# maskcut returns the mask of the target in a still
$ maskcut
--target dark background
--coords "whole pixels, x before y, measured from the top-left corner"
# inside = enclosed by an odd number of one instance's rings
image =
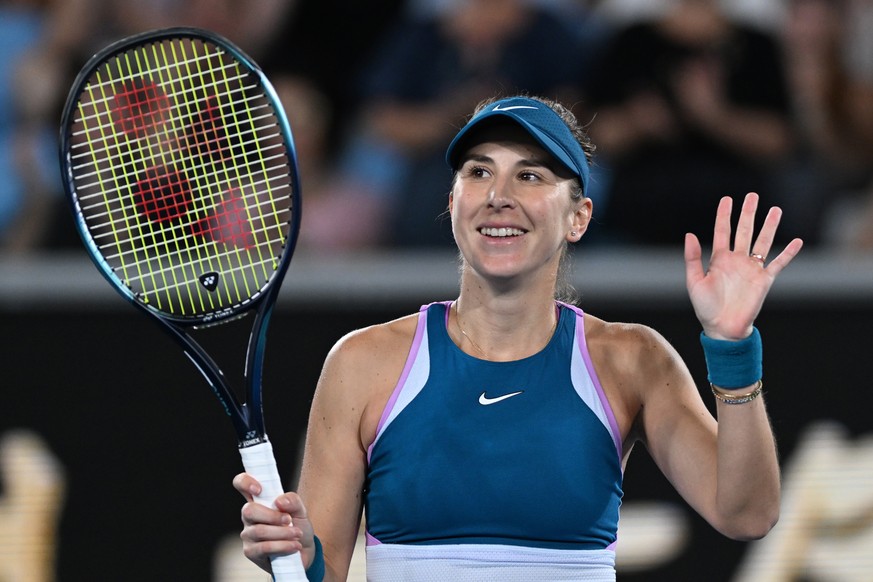
[[[242,469],[232,429],[202,378],[159,327],[117,298],[114,307],[0,307],[4,404],[0,413],[0,434],[11,428],[29,428],[40,434],[65,468],[68,490],[58,538],[57,580],[110,579],[122,571],[124,580],[211,580],[211,557],[220,539],[238,532],[241,500],[231,486],[232,477]],[[868,300],[786,299],[770,301],[757,322],[765,341],[765,390],[783,458],[790,457],[800,432],[818,419],[836,419],[854,436],[869,430],[869,383],[863,362],[870,354],[866,340],[873,321],[873,305]],[[270,329],[265,374],[266,422],[286,485],[291,479],[311,397],[323,359],[332,344],[348,330],[413,312],[421,303],[443,297],[409,297],[390,306],[370,303],[303,300],[281,301]],[[697,378],[706,378],[698,340],[699,326],[686,300],[648,302],[642,300],[621,304],[605,296],[581,302],[586,311],[606,319],[642,322],[656,328],[678,349]],[[620,575],[620,580],[729,580],[747,546],[724,539],[688,510],[692,527],[690,544],[682,556],[656,571]],[[672,500],[685,507],[640,446],[632,453],[625,479],[626,501]],[[217,343],[206,344],[231,377],[242,369],[242,351],[249,322],[245,320],[234,328],[224,325]]]

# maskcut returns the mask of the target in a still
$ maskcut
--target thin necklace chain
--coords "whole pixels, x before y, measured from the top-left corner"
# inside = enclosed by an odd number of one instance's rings
[[[470,336],[464,329],[461,323],[460,314],[456,302],[454,305],[456,316],[456,320],[457,326],[460,332],[482,356],[486,356],[485,352]],[[555,320],[551,329],[548,335],[550,341],[557,327],[558,320],[557,313],[555,319]]]
[[[461,333],[472,345],[480,354],[484,356],[486,355],[484,351],[466,332],[461,325],[460,321],[460,317],[457,317],[457,324],[459,329]]]

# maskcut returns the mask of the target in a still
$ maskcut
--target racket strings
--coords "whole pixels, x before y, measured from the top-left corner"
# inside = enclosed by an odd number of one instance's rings
[[[128,117],[117,119],[106,119],[105,114],[83,114],[74,121],[88,128],[73,132],[72,137],[79,138],[89,132],[100,131],[109,131],[119,140],[140,139],[149,136],[148,132],[126,130],[134,121]],[[263,96],[252,93],[258,89],[255,84],[238,88],[234,93],[240,93],[239,98],[225,101],[221,106],[231,110],[245,108],[252,112],[264,109],[272,111],[271,104],[263,102]],[[193,118],[196,113],[177,111],[178,115],[162,116],[160,125],[164,128],[190,127],[197,124]],[[160,147],[183,150],[186,143],[168,130],[160,134],[156,123],[150,120],[155,116],[149,114],[147,123],[152,130],[151,134],[166,136],[166,141],[156,144]],[[117,163],[120,159],[107,152],[115,148],[115,144],[107,142],[102,150],[98,147],[79,153],[73,152],[71,157],[75,160],[102,154],[102,158],[108,161]],[[87,106],[95,108],[115,107],[116,102],[113,97],[101,97],[92,100]],[[270,113],[252,119],[256,121],[263,119],[272,120],[275,124],[275,114]],[[255,132],[242,130],[240,135],[250,134]],[[77,147],[91,146],[93,144],[81,144]],[[168,97],[175,96],[171,93]]]
[[[91,166],[94,156],[99,156],[105,162],[118,165],[116,169],[123,175],[124,171],[130,168],[135,169],[136,165],[125,152],[117,152],[117,145],[107,143],[92,150],[85,145],[73,146],[84,151],[72,151],[71,158],[74,162],[73,169],[82,172],[79,177],[83,179],[89,177],[99,175],[99,170],[87,171]],[[267,121],[271,123],[241,131],[238,138],[251,137],[248,141],[238,142],[240,146],[250,145],[259,139],[271,136],[263,135],[266,130],[274,129],[274,137],[280,137],[280,133],[275,125],[275,117],[272,113],[253,118],[253,121]],[[144,139],[139,149],[145,149],[150,146],[171,151],[177,150],[184,152],[187,145],[176,136],[166,132],[160,136],[163,140],[149,145]],[[263,104],[252,108],[252,110],[267,109],[271,111],[271,106]],[[185,120],[182,118],[168,118],[166,122],[171,123]],[[89,130],[103,130],[106,125],[89,128]],[[211,144],[207,141],[194,144],[199,146]],[[217,143],[217,140],[213,138],[211,143]],[[86,132],[80,131],[76,137]],[[240,101],[236,105],[244,102]]]
[[[89,131],[100,130],[108,130],[122,137],[138,138],[148,134],[149,130],[158,131],[162,126],[171,125],[180,121],[187,123],[188,119],[182,117],[182,111],[175,111],[172,103],[184,104],[207,99],[203,94],[204,87],[191,88],[181,87],[179,91],[161,94],[160,99],[148,97],[135,104],[128,102],[130,95],[144,94],[134,89],[122,86],[118,93],[105,94],[101,91],[117,86],[117,82],[97,81],[88,90],[102,93],[87,104],[87,109],[83,108],[74,122],[89,125]],[[248,107],[248,103],[257,98],[258,85],[242,85],[222,95],[226,100],[225,104],[230,107]],[[104,112],[111,108],[117,113],[107,119]],[[244,81],[246,76],[233,76],[230,81]],[[79,130],[71,133],[72,137],[79,137],[86,132]],[[177,86],[180,79],[176,79],[171,82]],[[125,95],[120,100],[118,95]]]
[[[77,204],[93,237],[107,261],[143,302],[154,302],[158,308],[176,315],[196,315],[205,311],[226,309],[250,300],[268,284],[286,244],[293,212],[287,143],[271,100],[230,55],[218,47],[186,39],[159,42],[114,56],[99,69],[84,90],[72,131],[72,169],[79,193]]]
[[[122,252],[114,254],[110,253],[104,253],[104,257],[108,260],[116,260],[123,261],[130,267],[136,267],[148,263],[147,258],[140,260],[137,259],[137,250],[134,246],[129,248],[125,248]],[[94,239],[100,249],[110,249],[115,247],[114,241],[109,240],[105,243],[101,244],[101,239],[109,239],[109,234],[97,235]],[[176,233],[176,238],[169,238],[173,234],[168,230],[168,238],[164,241],[168,244],[173,244],[180,243],[187,238],[187,234],[181,231]],[[257,244],[268,248],[277,243],[276,240],[266,240],[256,243]],[[207,228],[217,235],[221,234],[220,229],[216,226],[201,225],[201,227]],[[226,218],[234,212],[230,208],[225,211],[224,215],[218,214],[217,218]],[[201,244],[201,248],[205,249],[209,247],[210,240],[205,239]],[[218,259],[222,257],[222,253],[213,253],[213,258]],[[187,250],[199,250],[194,246],[189,246]],[[232,237],[234,233],[228,233],[228,236]],[[153,274],[161,274],[156,271],[152,271]],[[228,254],[227,250],[224,254]]]
[[[251,268],[252,265],[237,265],[234,267],[227,268],[222,271],[222,276],[244,275],[246,270]],[[263,285],[250,294],[240,298],[237,306],[243,306],[258,297],[261,292]],[[177,291],[170,285],[163,287],[157,287],[150,290],[154,293],[167,293]],[[272,258],[266,260],[264,265],[271,273],[275,271],[275,265]],[[200,278],[206,278],[211,279],[217,274],[209,271],[198,274]],[[149,270],[148,277],[159,276],[166,274],[156,270]],[[136,285],[138,281],[135,277],[126,282],[131,286]],[[204,286],[207,283],[201,282]]]
[[[243,222],[238,214],[231,219],[230,229],[233,233],[235,223],[237,232],[231,239],[232,243],[231,248],[238,250],[242,245],[247,249],[255,248],[258,255],[258,260],[249,259],[252,266],[266,264],[259,245],[251,245],[246,239],[254,234],[247,226],[253,219],[249,206],[244,204],[241,208],[245,211],[248,222]],[[204,87],[217,87],[219,92],[233,96],[235,87],[232,76],[224,75],[225,69],[221,67],[198,68],[197,81]],[[255,130],[253,108],[247,104],[245,108],[233,107],[228,110],[230,116],[223,115],[223,111],[219,109],[222,124],[228,117],[232,118],[232,127],[237,134],[243,135],[247,132],[243,128],[246,123],[251,130]],[[210,130],[215,130],[215,103],[219,100],[215,99],[207,101],[208,106],[197,113],[194,127],[202,132],[208,124]],[[252,182],[251,174],[246,173],[245,179],[239,169],[250,166],[232,162],[221,164],[226,180],[233,176],[240,185],[245,181]],[[219,240],[227,243],[227,237],[223,231],[228,231],[227,220],[217,229],[212,224],[204,228],[200,222],[195,223],[200,234],[215,234],[216,230],[220,233]],[[184,52],[185,46],[180,44],[179,49],[183,53],[183,57],[179,62],[184,65],[186,73],[191,74],[190,61]],[[250,287],[248,278],[243,278],[245,295],[253,295],[253,289],[260,289],[258,285]],[[226,205],[232,201],[223,201],[218,215],[223,218],[228,214]],[[241,292],[238,277],[233,276],[231,280],[238,296]],[[261,273],[263,281],[267,281],[271,273],[266,268]],[[207,141],[217,140],[221,138],[217,132],[213,132]],[[177,59],[176,44],[171,45],[173,59]],[[241,236],[243,245],[238,244],[237,236]],[[187,108],[191,114],[190,101]],[[211,257],[207,262],[212,265]],[[253,140],[256,146],[260,142]],[[276,226],[281,225],[277,219]],[[229,272],[234,273],[232,267]],[[263,161],[260,166],[263,170]],[[192,45],[192,51],[196,50]],[[262,220],[262,216],[257,217]]]
[[[219,254],[206,252],[202,253],[197,249],[192,250],[191,245],[185,245],[188,262],[182,264],[197,265],[201,270],[208,269],[207,273],[200,276],[198,280],[203,281],[202,276],[208,276],[212,282],[217,275],[218,270],[225,270],[231,273],[230,279],[233,284],[233,289],[225,286],[225,298],[229,301],[233,301],[235,296],[238,303],[244,303],[244,298],[241,293],[240,287],[236,280],[232,261],[224,262]],[[180,104],[185,110],[187,117],[182,129],[187,125],[196,129],[197,125],[194,119],[196,112],[201,109],[201,105],[195,105],[194,101],[190,99],[183,99]],[[190,78],[190,62],[184,54],[181,60],[178,55],[175,44],[171,44],[172,59],[177,65],[175,70],[178,77],[185,78],[185,73],[181,73],[183,65]],[[211,309],[215,307],[211,294],[204,293],[200,286],[194,285],[194,291],[201,304],[208,303]],[[168,62],[169,59],[165,51],[166,45],[162,44],[159,56],[156,45],[152,45],[153,57],[156,62]],[[157,74],[163,82],[165,77],[171,74],[159,69]],[[179,133],[177,120],[173,119],[171,126],[175,134]],[[165,283],[163,290],[172,288],[179,292],[178,285],[170,286],[166,284],[167,278],[163,277]],[[160,297],[164,294],[156,290],[162,288],[155,285],[155,296]],[[192,159],[185,159],[185,165],[190,169]],[[200,184],[200,174],[194,174],[196,184]],[[167,271],[162,267],[157,271],[162,277]],[[194,297],[190,286],[186,286],[189,297]],[[204,81],[202,75],[198,75],[197,82],[202,85]],[[246,284],[247,295],[253,294]],[[210,283],[210,290],[218,288]],[[190,277],[185,277],[184,281],[191,281]],[[197,277],[197,272],[192,272],[193,277]],[[203,70],[198,64],[197,71]],[[239,258],[238,254],[234,256],[235,260]],[[166,245],[167,237],[163,237]],[[199,98],[202,105],[203,100]],[[203,299],[205,295],[206,303]]]
[[[195,41],[191,39],[176,38],[151,43],[145,47],[138,47],[134,49],[138,56],[148,55],[149,47],[154,55],[159,45],[163,48],[170,46],[172,57],[163,56],[148,65],[137,68],[132,67],[109,80],[91,83],[94,89],[113,88],[117,82],[136,82],[143,79],[143,74],[158,75],[166,73],[168,77],[180,81],[188,81],[199,80],[202,75],[202,70],[207,69],[218,72],[230,70],[238,74],[240,70],[238,61],[231,55],[219,46],[203,41]],[[193,54],[189,57],[180,48],[187,45],[194,46],[202,44],[208,52],[200,54]],[[227,78],[243,79],[247,77],[247,73],[241,73],[237,75],[226,75]],[[183,68],[191,73],[187,76],[174,74]],[[218,65],[214,64],[217,58],[221,60]],[[195,64],[196,68],[192,71],[191,66]]]
[[[233,165],[224,165],[227,178],[230,174],[235,173],[237,179],[240,179],[240,167]],[[242,122],[254,126],[253,117],[251,109],[245,109]],[[213,69],[207,69],[209,79],[217,85],[220,80],[216,79],[218,71]],[[229,79],[225,76],[221,80],[226,91],[230,91],[231,87]],[[260,247],[256,246],[255,248],[261,260],[259,264],[264,265],[263,256]],[[264,170],[263,154],[259,150],[258,156],[261,160],[259,169]],[[252,215],[248,208],[244,206],[248,220],[252,220]],[[254,146],[257,151],[260,145],[260,141],[255,141]],[[239,121],[234,110],[234,121],[239,123]],[[273,204],[273,211],[275,216],[275,204]],[[202,77],[200,81],[205,81]],[[263,274],[267,275],[266,270]],[[248,116],[248,120],[244,119]],[[233,279],[234,283],[237,280]]]
[[[93,194],[84,196],[80,200],[82,210],[88,213],[93,222],[93,228],[96,230],[102,229],[108,226],[112,225],[112,220],[119,220],[116,218],[112,219],[113,214],[105,210],[105,205],[100,194]],[[192,187],[192,192],[206,196],[211,195],[213,190],[205,185],[201,184]],[[261,178],[255,181],[250,184],[255,187],[266,186],[268,182],[268,178]],[[266,172],[272,172],[284,170],[284,164],[276,165],[275,164],[266,168]],[[277,183],[278,177],[269,186],[276,188],[290,187],[290,183],[285,180],[287,184]],[[110,218],[105,222],[96,222],[102,218]],[[106,235],[98,235],[94,238],[98,238]]]
[[[82,173],[82,181],[78,186],[83,193],[78,199],[84,203],[91,200],[104,200],[105,192],[98,189],[103,182],[101,178],[103,173],[99,171]],[[278,161],[280,165],[267,167],[268,170],[287,167],[287,161],[284,147],[279,144],[273,144],[265,148],[261,152],[278,151],[275,155],[263,157],[264,162]],[[132,162],[127,170],[116,173],[117,177],[127,184],[142,177],[142,170],[138,171]],[[209,164],[204,162],[188,164],[186,168],[193,176],[201,176],[209,173]],[[202,184],[194,193],[202,195],[206,195],[213,189]],[[245,163],[245,154],[232,157],[229,161]],[[83,209],[89,209],[93,207],[83,203]],[[209,177],[214,179],[216,173],[212,173]],[[84,164],[78,167],[84,168],[88,166]],[[266,184],[266,180],[261,180],[261,184]],[[84,180],[94,178],[91,182]],[[263,173],[261,168],[257,173]],[[252,143],[251,141],[242,144]]]

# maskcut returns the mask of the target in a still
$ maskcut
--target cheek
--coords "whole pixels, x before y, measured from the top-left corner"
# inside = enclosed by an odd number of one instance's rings
[[[467,218],[469,214],[469,207],[468,200],[463,196],[455,194],[449,197],[448,208],[450,222],[453,232],[458,232],[460,226]]]
[[[567,203],[564,199],[555,197],[556,199],[551,200],[549,204],[545,204],[536,209],[538,219],[545,221],[553,225],[556,229],[561,230],[569,227],[572,223],[572,218],[574,215],[574,209],[572,205]]]
[[[469,216],[470,214],[475,212],[476,206],[479,199],[476,192],[457,187],[450,192],[448,203],[448,208],[451,214],[453,220],[463,220],[465,216]]]

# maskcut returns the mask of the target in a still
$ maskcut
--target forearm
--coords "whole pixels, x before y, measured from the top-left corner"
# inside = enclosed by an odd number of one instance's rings
[[[740,404],[728,404],[717,400],[718,431],[717,444],[717,477],[715,506],[719,522],[716,526],[727,536],[738,539],[754,539],[762,537],[771,529],[778,519],[781,493],[780,475],[776,445],[763,398],[759,396],[753,400]],[[754,385],[746,389],[736,390],[740,394],[752,392]]]
[[[695,235],[685,237],[686,283],[694,309],[704,331],[700,337],[707,368],[707,378],[717,402],[717,423],[706,444],[710,454],[715,453],[715,476],[712,472],[712,464],[700,463],[705,476],[686,484],[685,492],[702,483],[715,489],[705,489],[700,497],[688,494],[699,502],[703,513],[718,530],[732,538],[751,539],[761,537],[771,529],[778,518],[780,506],[780,475],[775,441],[762,395],[763,361],[763,342],[754,324],[770,287],[778,274],[800,252],[803,242],[795,238],[775,257],[769,256],[782,211],[774,207],[767,213],[758,235],[753,234],[759,195],[750,192],[744,199],[734,237],[731,222],[732,201],[728,196],[721,199],[716,216],[712,252],[707,271],[703,270],[701,245]]]
[[[778,518],[780,498],[779,469],[775,441],[763,398],[762,369],[762,342],[758,330],[754,328],[748,337],[738,341],[718,340],[702,335],[701,340],[706,358],[711,391],[717,405],[716,477],[714,506],[716,527],[730,537],[741,539],[755,539],[763,536],[772,528]]]

